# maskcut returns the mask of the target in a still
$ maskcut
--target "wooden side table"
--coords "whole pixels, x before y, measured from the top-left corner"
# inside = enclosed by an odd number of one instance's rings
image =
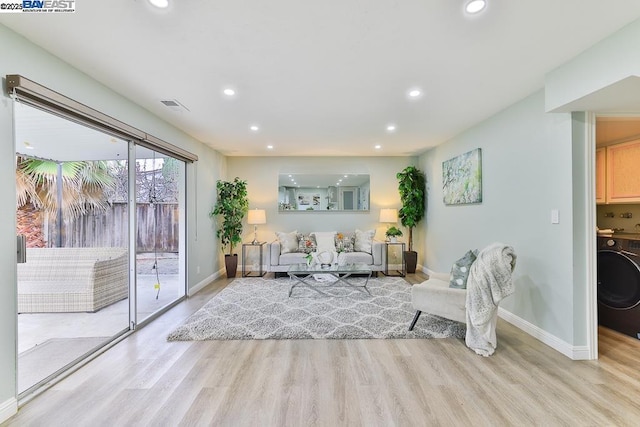
[[[263,277],[266,273],[266,271],[263,271],[263,249],[266,242],[259,242],[255,243],[242,243],[242,277]],[[254,254],[258,250],[259,256],[258,260],[259,268],[257,272],[247,268],[248,253],[253,250]]]
[[[384,272],[385,276],[389,276],[406,277],[406,264],[404,255],[405,249],[405,242],[385,242],[385,261]],[[401,265],[401,270],[389,271],[389,255],[397,252],[399,247],[399,257]]]

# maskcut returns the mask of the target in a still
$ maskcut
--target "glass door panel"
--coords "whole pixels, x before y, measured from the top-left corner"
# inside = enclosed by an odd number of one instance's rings
[[[17,194],[17,233],[26,237],[27,254],[26,263],[18,264],[18,393],[29,391],[129,329],[130,321],[129,299],[128,166],[128,142],[110,135],[15,101],[16,190]]]
[[[136,305],[137,323],[140,323],[163,308],[185,296],[186,292],[184,249],[184,195],[185,163],[176,159],[141,146],[136,146]]]

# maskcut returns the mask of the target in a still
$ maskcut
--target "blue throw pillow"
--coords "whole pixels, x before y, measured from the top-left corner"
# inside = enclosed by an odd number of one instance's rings
[[[476,259],[476,252],[469,250],[465,255],[454,263],[451,270],[449,287],[452,288],[462,289],[466,289],[467,281],[469,274],[470,268],[473,263]]]

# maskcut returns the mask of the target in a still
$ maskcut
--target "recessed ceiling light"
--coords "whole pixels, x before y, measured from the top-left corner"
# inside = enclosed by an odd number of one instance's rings
[[[169,1],[167,0],[148,0],[150,4],[156,7],[161,8],[167,8],[169,5]]]
[[[269,145],[268,144],[267,149],[271,149],[270,150],[274,148],[273,145]]]
[[[389,124],[388,126],[387,124],[386,130],[389,132],[394,132],[396,129],[396,125],[394,124]]]
[[[228,97],[232,97],[236,95],[236,91],[232,88],[226,88],[223,90],[223,94]]]
[[[251,131],[256,132],[259,130],[259,126],[255,125],[251,125],[250,128]]]
[[[474,14],[479,12],[483,10],[486,6],[486,0],[471,0],[466,4],[465,9],[467,13]]]
[[[373,148],[377,149],[381,149],[381,145],[377,145]]]
[[[414,88],[415,89],[410,89],[408,93],[408,97],[412,99],[416,99],[422,96],[422,92],[420,89]]]

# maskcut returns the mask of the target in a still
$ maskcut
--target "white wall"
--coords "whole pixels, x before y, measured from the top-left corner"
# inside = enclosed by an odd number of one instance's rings
[[[546,112],[561,109],[566,105],[597,92],[605,87],[613,85],[630,77],[640,77],[640,50],[638,46],[640,38],[640,20],[636,20],[609,37],[601,41],[566,63],[549,73],[545,77]],[[603,106],[615,107],[616,103],[609,103],[607,99],[596,99],[592,101]],[[618,96],[623,97],[628,94],[619,93]]]
[[[572,122],[570,114],[545,114],[544,93],[539,91],[450,141],[427,152],[420,157],[419,165],[427,172],[428,190],[428,202],[425,245],[426,267],[436,272],[449,272],[453,262],[464,254],[468,249],[481,248],[496,240],[513,246],[518,256],[515,274],[516,293],[501,304],[503,308],[539,328],[570,344],[574,344],[573,290]],[[445,206],[442,200],[442,162],[453,157],[478,147],[482,149],[483,202],[476,205]],[[560,224],[552,224],[550,218],[552,209],[559,210]]]
[[[258,226],[258,239],[269,242],[275,239],[274,231],[290,231],[297,230],[302,232],[319,231],[351,231],[355,229],[376,229],[376,239],[384,240],[385,225],[378,222],[380,209],[389,207],[400,208],[400,202],[396,174],[407,166],[416,164],[417,157],[231,157],[227,159],[228,175],[230,179],[236,176],[247,181],[250,204],[250,208],[261,208],[266,210],[267,224]],[[278,177],[279,173],[326,173],[330,174],[351,173],[370,174],[370,198],[371,208],[369,212],[352,212],[302,211],[278,212]],[[253,241],[253,227],[246,226],[243,241]],[[420,236],[415,243],[421,245]]]
[[[3,205],[0,226],[0,244],[5,248],[15,248],[15,156],[12,119],[12,100],[6,96],[4,76],[8,74],[20,74],[65,95],[155,136],[182,147],[198,155],[201,161],[187,167],[187,225],[188,229],[187,252],[189,257],[188,274],[190,287],[214,275],[221,267],[221,255],[214,252],[217,245],[212,222],[207,216],[215,198],[215,181],[225,176],[225,157],[221,155],[159,119],[145,110],[37,47],[0,24],[0,73],[3,83],[3,90],[0,96],[0,137],[2,154],[0,158],[0,195]],[[16,338],[16,252],[6,249],[0,256],[0,276],[4,278],[4,286],[0,286],[0,421],[14,408],[16,392],[15,346]],[[201,273],[196,273],[198,265]]]

